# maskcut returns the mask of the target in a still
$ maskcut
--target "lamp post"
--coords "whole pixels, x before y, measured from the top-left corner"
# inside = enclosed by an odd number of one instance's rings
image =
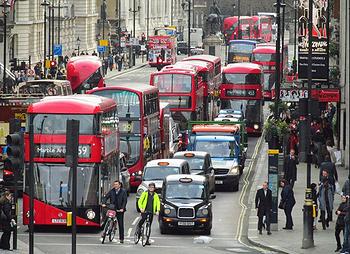
[[[135,38],[136,34],[136,13],[140,11],[141,7],[142,6],[137,6],[137,9],[136,6],[136,0],[133,0],[133,9],[131,8],[129,8],[129,11],[133,13],[133,26],[132,37]]]
[[[308,66],[307,70],[308,90],[307,116],[307,125],[308,131],[306,131],[306,140],[307,144],[306,148],[307,166],[306,188],[305,191],[305,200],[303,210],[303,233],[302,248],[305,249],[310,248],[314,246],[313,233],[313,225],[312,218],[313,208],[311,188],[311,151],[310,147],[311,143],[311,109],[311,103],[312,97],[311,95],[312,87],[312,41],[313,19],[312,21],[313,13],[313,0],[309,0],[309,4],[308,9],[309,9],[308,18]]]
[[[41,4],[44,8],[44,23],[43,40],[43,45],[44,51],[43,58],[44,56],[43,63],[44,77],[46,77],[46,59],[47,53],[46,42],[47,24],[47,7],[51,4],[46,0],[44,0]]]
[[[181,7],[182,5],[182,7],[184,11],[186,7],[186,3],[187,1],[188,11],[187,9],[188,13],[188,47],[187,45],[188,56],[192,55],[191,54],[190,51],[191,47],[190,42],[191,42],[190,37],[191,39],[191,0],[186,0],[186,2],[182,2]]]
[[[241,33],[240,22],[240,18],[241,14],[240,11],[241,11],[240,4],[240,0],[237,0],[238,16],[238,24],[237,28],[238,26],[237,32],[238,30],[238,36],[237,34],[238,39],[241,39]]]
[[[78,53],[78,57],[80,54],[80,45],[81,41],[78,35],[76,42]]]
[[[234,2],[232,5],[233,14],[232,12],[232,14],[234,18],[236,5]]]
[[[8,15],[7,8],[9,8],[11,6],[8,2],[7,0],[3,0],[2,4],[0,5],[3,9],[3,20],[4,18],[3,25],[4,36],[3,41],[3,80],[3,93],[7,93],[8,91],[8,89],[6,83],[6,64],[7,58],[6,60],[7,52],[7,43],[6,45],[7,37],[7,13]]]
[[[150,14],[149,9],[150,9],[149,2],[151,0],[147,0],[147,11],[146,9],[147,13],[147,19],[146,24],[147,22],[146,27],[147,40],[148,42],[149,36],[149,18]]]
[[[284,66],[284,47],[285,29],[285,0],[281,0],[282,15],[281,38],[281,54],[280,54],[282,66]],[[283,70],[282,69],[281,76],[280,80],[283,80],[284,76]]]
[[[54,60],[54,37],[55,39],[54,35],[55,35],[54,29],[55,31],[54,26],[54,22],[55,14],[54,5],[52,2],[51,11],[51,16],[52,20],[51,23],[52,29],[51,27],[52,32],[52,36],[51,39],[52,37],[50,48],[51,46],[52,56],[51,60]]]
[[[117,0],[118,2],[118,44],[119,42],[118,53],[120,56],[121,52],[121,0]]]
[[[293,60],[292,64],[293,68],[293,74],[295,75],[297,71],[297,62],[296,58],[297,42],[297,22],[298,16],[297,12],[298,8],[297,4],[297,0],[294,0],[294,39]]]

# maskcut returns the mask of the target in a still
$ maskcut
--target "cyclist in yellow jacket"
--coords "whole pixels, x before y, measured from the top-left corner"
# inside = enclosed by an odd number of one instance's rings
[[[159,197],[157,193],[155,193],[155,184],[151,182],[148,186],[148,191],[143,192],[140,197],[138,201],[138,206],[141,212],[141,218],[138,224],[137,230],[140,232],[140,230],[147,217],[148,216],[149,216],[149,220],[151,225],[152,225],[153,218],[153,214],[154,214],[158,215],[160,210],[160,201]],[[150,245],[149,241],[145,244]]]

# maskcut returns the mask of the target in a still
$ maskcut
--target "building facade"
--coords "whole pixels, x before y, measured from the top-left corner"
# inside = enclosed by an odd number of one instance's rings
[[[340,3],[340,52],[339,51],[340,59],[340,83],[341,95],[340,116],[341,120],[340,125],[340,147],[343,153],[344,160],[346,168],[349,168],[350,134],[349,128],[350,124],[350,116],[349,112],[350,104],[349,92],[350,78],[350,17],[350,0],[341,0]]]

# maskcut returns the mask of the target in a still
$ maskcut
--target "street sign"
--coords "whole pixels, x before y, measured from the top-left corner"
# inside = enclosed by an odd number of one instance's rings
[[[97,52],[98,52],[102,53],[106,51],[106,47],[104,46],[97,46]]]
[[[53,49],[54,55],[61,56],[62,56],[62,44],[55,44]]]
[[[99,42],[99,46],[108,46],[109,42],[108,44],[108,40],[100,40]]]

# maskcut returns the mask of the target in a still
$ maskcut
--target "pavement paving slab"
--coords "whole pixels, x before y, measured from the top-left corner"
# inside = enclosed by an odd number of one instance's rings
[[[264,230],[262,235],[258,235],[257,225],[258,219],[254,202],[256,190],[261,188],[262,182],[267,180],[268,171],[267,160],[267,143],[265,143],[261,149],[255,175],[253,185],[257,188],[252,188],[249,199],[250,210],[248,234],[248,238],[249,242],[257,246],[270,249],[280,253],[299,254],[314,254],[333,253],[336,248],[336,242],[334,234],[335,228],[336,214],[333,215],[333,220],[330,224],[329,228],[323,231],[321,223],[317,223],[317,230],[314,230],[314,248],[302,249],[303,225],[303,214],[304,196],[306,184],[306,173],[307,163],[300,163],[298,166],[297,176],[298,178],[294,187],[294,191],[296,202],[292,213],[294,225],[293,230],[285,230],[281,229],[285,226],[285,216],[283,211],[279,209],[278,214],[278,231],[272,231],[272,235],[268,236]],[[342,186],[348,175],[348,171],[343,168],[345,167],[337,167],[340,186]],[[312,182],[318,183],[319,169],[312,165]],[[333,214],[340,203],[340,195],[335,193],[334,202],[334,207]],[[280,198],[281,188],[279,191],[279,200]]]

